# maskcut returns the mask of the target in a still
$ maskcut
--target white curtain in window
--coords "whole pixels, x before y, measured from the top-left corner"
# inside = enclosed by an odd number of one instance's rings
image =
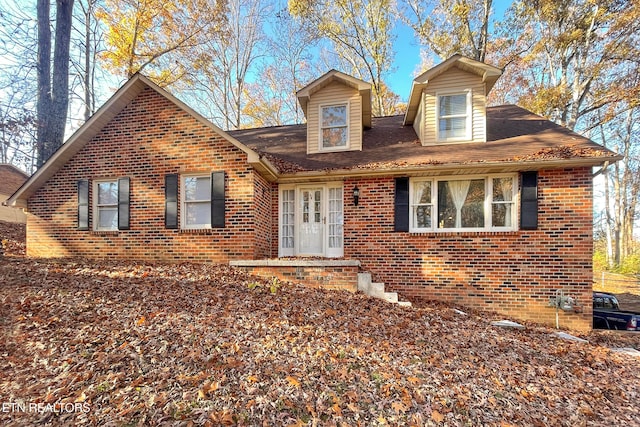
[[[471,180],[462,180],[460,181],[449,181],[448,184],[456,210],[456,228],[461,228],[462,226],[461,210],[467,197],[467,195]]]
[[[502,180],[502,188],[503,200],[506,202],[512,202],[513,189],[512,191],[513,180],[509,178]],[[511,210],[512,208],[511,203],[505,203],[505,226],[510,227],[511,225]]]

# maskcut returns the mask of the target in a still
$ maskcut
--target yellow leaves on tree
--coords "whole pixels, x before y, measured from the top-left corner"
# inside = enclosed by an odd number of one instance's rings
[[[137,72],[147,69],[147,73],[162,86],[171,83],[183,74],[189,63],[197,59],[188,55],[190,49],[203,41],[207,36],[211,37],[219,31],[224,9],[223,3],[203,0],[179,0],[172,2],[157,0],[106,0],[104,6],[96,11],[96,16],[106,27],[106,43],[108,48],[100,54],[107,68],[115,73],[130,77]]]

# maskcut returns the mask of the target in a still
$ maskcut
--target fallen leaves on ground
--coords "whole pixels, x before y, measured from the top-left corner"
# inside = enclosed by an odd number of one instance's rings
[[[261,286],[248,286],[260,280],[225,266],[185,264],[172,265],[7,258],[0,261],[0,403],[62,409],[56,410],[2,410],[0,416],[1,425],[265,425],[281,426],[330,425],[370,426],[381,425],[512,425],[516,426],[639,425],[640,372],[637,357],[613,353],[601,345],[570,342],[550,337],[553,330],[534,326],[523,331],[498,329],[476,312],[463,317],[446,306],[403,308],[361,295],[284,284],[273,294],[266,279]]]
[[[26,224],[12,223],[0,220],[0,244],[4,246],[0,249],[0,253],[4,251],[4,256],[24,256],[26,251],[25,237],[26,231]]]

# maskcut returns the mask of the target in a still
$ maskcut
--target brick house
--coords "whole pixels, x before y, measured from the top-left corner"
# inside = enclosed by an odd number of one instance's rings
[[[133,77],[8,200],[28,212],[27,255],[39,257],[73,256],[230,263],[251,272],[317,285],[355,290],[359,279],[363,289],[371,290],[370,277],[384,284],[382,292],[395,291],[407,299],[425,297],[498,312],[521,319],[555,324],[556,309],[548,306],[559,290],[575,299],[582,311],[561,313],[561,325],[586,330],[591,326],[592,236],[592,169],[618,159],[616,154],[577,134],[514,105],[487,107],[485,98],[502,72],[494,67],[457,55],[415,78],[404,116],[371,117],[371,85],[333,69],[296,93],[306,117],[306,124],[224,132],[140,74]]]
[[[26,223],[26,215],[21,210],[3,205],[6,200],[22,185],[26,182],[29,176],[21,170],[10,164],[0,163],[0,221],[20,223]]]

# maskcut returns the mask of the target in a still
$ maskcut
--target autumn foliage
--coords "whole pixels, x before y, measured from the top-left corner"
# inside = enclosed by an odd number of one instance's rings
[[[638,425],[640,380],[636,357],[611,352],[607,345],[639,346],[638,336],[589,335],[589,345],[554,338],[551,330],[531,325],[524,331],[502,329],[489,325],[494,316],[480,313],[463,315],[444,305],[423,304],[421,308],[403,308],[358,294],[305,288],[299,285],[279,284],[274,293],[269,280],[263,282],[225,266],[181,264],[170,265],[7,258],[0,260],[0,356],[0,401],[57,405],[82,404],[90,410],[64,413],[0,411],[1,425],[68,425],[410,425]]]

